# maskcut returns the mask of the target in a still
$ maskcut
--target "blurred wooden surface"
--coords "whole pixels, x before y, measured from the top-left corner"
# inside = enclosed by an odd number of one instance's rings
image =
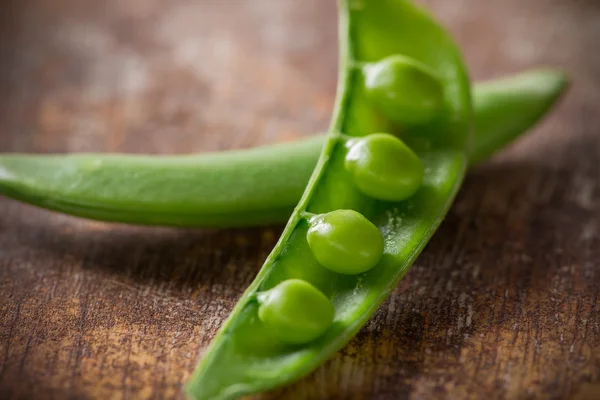
[[[352,343],[310,377],[284,390],[265,396],[271,399],[596,399],[600,398],[600,28],[600,2],[589,0],[428,1],[429,6],[451,30],[464,49],[473,76],[479,80],[544,64],[564,68],[573,78],[572,90],[552,115],[526,138],[492,162],[472,172],[451,213],[422,256],[392,296]],[[334,0],[171,1],[163,0],[4,0],[0,17],[0,151],[41,152],[116,151],[165,154],[242,147],[297,138],[327,128],[335,92],[337,67],[336,9]],[[199,356],[276,241],[281,227],[224,231],[153,229],[90,222],[55,214],[1,198],[0,209],[0,399],[142,399],[181,398],[180,389]]]

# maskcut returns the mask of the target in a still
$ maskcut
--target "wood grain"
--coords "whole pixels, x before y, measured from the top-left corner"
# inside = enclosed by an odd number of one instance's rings
[[[549,65],[566,69],[572,77],[571,91],[554,113],[529,136],[493,161],[471,173],[453,209],[425,252],[391,297],[353,341],[322,368],[293,386],[261,397],[271,399],[600,399],[600,66],[600,4],[591,0],[426,1],[429,5],[461,43],[474,78],[488,78],[534,66]],[[146,153],[182,153],[241,147],[294,139],[327,128],[335,93],[337,66],[335,1],[310,0],[194,0],[4,0],[0,17],[0,151],[56,152],[111,151]],[[0,399],[146,399],[181,398],[180,389],[202,352],[276,241],[281,227],[225,231],[154,229],[91,222],[47,212],[1,198],[0,209]]]

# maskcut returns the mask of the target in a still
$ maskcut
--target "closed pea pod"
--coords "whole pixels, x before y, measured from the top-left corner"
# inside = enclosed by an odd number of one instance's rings
[[[117,154],[81,154],[59,155],[0,154],[0,193],[31,204],[68,214],[99,220],[149,225],[234,227],[260,225],[286,221],[300,198],[316,163],[325,140],[323,136],[317,135],[292,143],[270,145],[251,149],[178,156],[152,156]],[[476,85],[473,91],[474,98],[475,130],[470,163],[483,161],[535,124],[555,102],[566,87],[566,80],[562,72],[549,70],[534,70],[528,72]]]

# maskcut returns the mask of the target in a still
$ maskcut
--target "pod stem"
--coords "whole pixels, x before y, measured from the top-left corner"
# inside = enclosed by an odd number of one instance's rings
[[[316,216],[318,215],[307,211],[301,211],[299,215],[301,219],[305,219],[305,220],[309,221]]]

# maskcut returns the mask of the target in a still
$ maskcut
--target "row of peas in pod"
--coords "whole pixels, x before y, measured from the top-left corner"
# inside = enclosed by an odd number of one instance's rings
[[[425,123],[435,118],[443,106],[443,88],[441,82],[427,66],[405,56],[394,55],[374,63],[368,63],[358,66],[363,72],[365,92],[370,103],[392,121],[401,126],[412,126]],[[339,140],[344,141],[347,149],[344,166],[357,188],[366,195],[379,200],[395,202],[406,200],[417,192],[421,185],[424,169],[422,162],[412,149],[396,136],[386,133],[372,133],[364,137],[358,138],[338,134]],[[320,265],[338,274],[355,275],[367,272],[378,264],[384,252],[384,239],[379,229],[363,215],[354,210],[340,209],[319,215],[304,214],[309,226],[306,237],[309,247]],[[282,342],[293,344],[307,343],[321,336],[333,322],[335,311],[331,300],[312,284],[300,279],[288,279],[269,290],[257,294],[259,304],[258,317]]]

